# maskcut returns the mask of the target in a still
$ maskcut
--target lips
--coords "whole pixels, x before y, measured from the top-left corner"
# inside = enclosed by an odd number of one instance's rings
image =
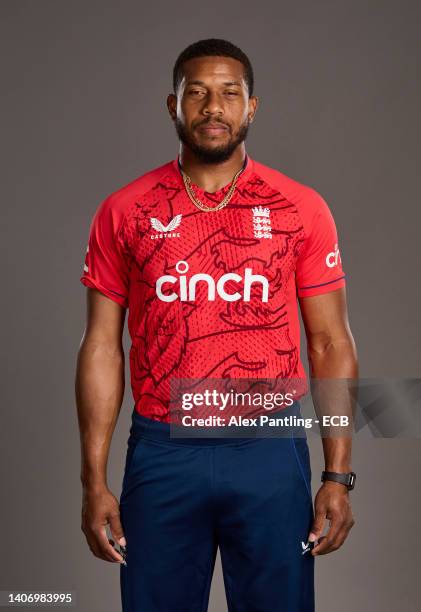
[[[199,130],[209,134],[215,134],[222,133],[228,130],[227,126],[223,125],[224,124],[213,123],[209,123],[201,126],[199,126]]]

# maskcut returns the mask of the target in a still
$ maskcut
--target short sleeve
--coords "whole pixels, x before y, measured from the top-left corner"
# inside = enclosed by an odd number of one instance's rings
[[[298,297],[309,297],[333,291],[345,286],[345,274],[343,269],[336,226],[330,210],[325,200],[316,191],[312,190],[311,207],[313,211],[307,222],[306,237],[303,248],[299,255],[296,270],[296,284]]]
[[[113,204],[113,200],[110,195],[98,207],[91,223],[88,243],[82,275],[80,281],[87,287],[96,289],[125,308],[128,308],[129,278],[129,261],[120,233],[122,222],[122,215]]]

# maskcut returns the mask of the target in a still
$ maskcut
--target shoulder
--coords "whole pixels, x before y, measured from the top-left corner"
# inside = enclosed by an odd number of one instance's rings
[[[119,219],[123,219],[127,211],[134,202],[150,190],[171,171],[171,167],[172,161],[169,161],[138,176],[122,186],[107,195],[98,206],[96,214],[111,215],[115,220]]]
[[[288,175],[278,170],[263,164],[254,160],[254,172],[263,180],[282,195],[286,200],[295,206],[300,216],[306,232],[310,231],[311,227],[318,215],[330,214],[329,208],[325,199],[315,188]]]

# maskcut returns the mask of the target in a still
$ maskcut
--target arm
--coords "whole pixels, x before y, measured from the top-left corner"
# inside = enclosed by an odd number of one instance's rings
[[[119,541],[124,536],[120,521],[118,501],[108,489],[106,475],[107,460],[112,436],[121,407],[124,391],[124,355],[122,343],[122,336],[125,318],[125,309],[95,289],[87,288],[87,323],[78,354],[75,387],[81,446],[81,478],[83,493],[82,516],[82,530],[94,555],[107,561],[122,562],[122,557],[113,547],[114,541],[108,540],[105,527],[109,522],[111,532],[115,541]],[[124,539],[120,544],[125,545]]]
[[[333,384],[329,381],[325,387],[321,384],[318,391],[312,392],[316,412],[319,418],[324,414],[334,414],[335,410],[341,414],[347,414],[352,418],[352,398],[346,385],[346,379],[356,379],[358,375],[357,353],[349,325],[347,310],[345,287],[335,291],[311,297],[300,298],[300,307],[306,332],[311,379],[319,380],[324,379],[337,380],[338,384],[333,395]],[[318,491],[315,500],[315,518],[309,539],[311,541],[319,540],[319,544],[313,548],[313,555],[324,554],[340,548],[354,523],[350,505],[348,491],[344,485],[330,481],[325,481]],[[352,437],[348,435],[343,437],[322,437],[326,471],[347,472],[351,471],[351,457]],[[320,537],[323,530],[326,518],[330,520],[330,527],[325,537]]]

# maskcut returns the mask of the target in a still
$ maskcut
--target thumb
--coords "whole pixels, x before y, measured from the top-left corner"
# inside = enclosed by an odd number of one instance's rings
[[[124,537],[124,534],[119,515],[115,514],[109,517],[110,530],[115,541],[117,541],[121,546],[126,547],[126,541]]]
[[[317,541],[322,534],[325,522],[325,514],[320,512],[319,511],[316,515],[312,525],[308,540],[310,542],[314,542],[316,539]]]

